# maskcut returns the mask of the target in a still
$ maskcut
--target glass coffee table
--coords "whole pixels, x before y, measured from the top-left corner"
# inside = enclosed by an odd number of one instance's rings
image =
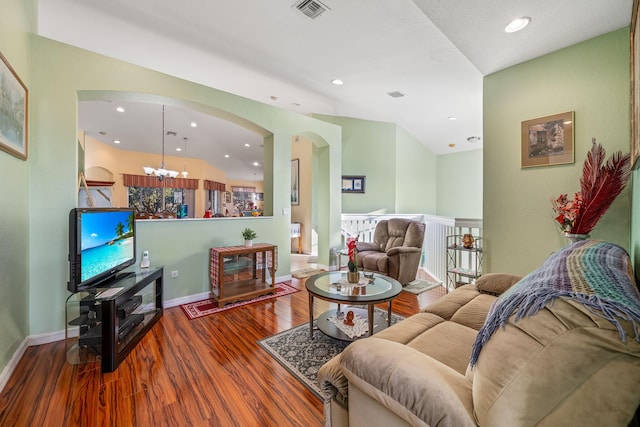
[[[361,273],[359,283],[355,284],[347,283],[347,271],[324,272],[310,277],[304,283],[309,294],[309,322],[311,337],[313,337],[314,298],[318,298],[339,304],[337,310],[329,310],[318,317],[317,322],[318,329],[326,335],[340,340],[351,341],[371,335],[391,325],[391,315],[392,301],[402,291],[402,286],[397,280],[378,273],[373,273],[370,278]],[[356,318],[362,319],[366,317],[368,324],[368,333],[353,337],[343,331],[337,324],[342,322],[349,310],[353,312]],[[387,320],[374,312],[374,304],[388,302]],[[355,305],[366,305],[367,309],[349,308],[345,314],[340,309],[342,304]]]

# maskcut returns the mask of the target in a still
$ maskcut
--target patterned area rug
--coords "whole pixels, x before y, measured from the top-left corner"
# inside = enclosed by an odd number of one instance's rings
[[[415,294],[420,294],[424,292],[437,287],[442,286],[442,284],[437,282],[428,281],[426,280],[418,279],[408,283],[404,288],[403,286],[403,291],[409,292]]]
[[[218,308],[217,304],[211,299],[207,299],[191,303],[184,304],[180,306],[189,319],[191,320],[217,313],[235,308],[241,306],[294,293],[300,290],[290,286],[290,282],[283,282],[281,283],[276,283],[276,294],[270,294],[246,301],[241,301],[225,305],[223,308]]]
[[[317,373],[321,366],[346,348],[349,343],[331,338],[325,335],[316,328],[316,324],[314,320],[314,332],[313,339],[310,339],[309,324],[305,323],[267,338],[257,341],[265,350],[317,396],[320,400],[324,400],[322,393],[317,383]],[[392,313],[392,325],[405,318]],[[386,318],[386,311],[376,308],[376,313]]]
[[[303,268],[305,269],[296,270],[291,273],[292,277],[299,279],[306,278],[319,273],[326,271],[326,270],[319,269],[315,268]]]

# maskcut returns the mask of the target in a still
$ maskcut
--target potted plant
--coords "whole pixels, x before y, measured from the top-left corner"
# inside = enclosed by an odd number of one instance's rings
[[[245,241],[245,246],[250,247],[252,246],[252,242],[257,236],[256,232],[249,228],[245,228],[242,232],[242,235]]]

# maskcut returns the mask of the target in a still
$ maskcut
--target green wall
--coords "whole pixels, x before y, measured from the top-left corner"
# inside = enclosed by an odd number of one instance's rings
[[[36,36],[32,36],[31,144],[28,181],[30,185],[21,190],[29,195],[31,205],[39,208],[29,210],[29,264],[28,268],[30,335],[64,330],[64,301],[68,295],[65,284],[68,278],[67,247],[67,219],[69,210],[76,206],[77,165],[76,114],[78,93],[110,91],[110,99],[141,99],[186,107],[206,113],[215,113],[221,110],[240,119],[249,121],[273,133],[273,217],[154,222],[138,221],[139,251],[149,250],[152,263],[165,266],[165,299],[173,299],[207,292],[209,288],[208,265],[208,248],[215,246],[241,244],[240,231],[247,226],[254,227],[261,239],[280,246],[278,276],[287,276],[290,272],[288,249],[290,244],[289,229],[291,137],[305,131],[315,138],[314,143],[324,144],[327,153],[327,168],[330,172],[326,188],[336,194],[320,207],[327,219],[319,226],[321,261],[328,263],[329,246],[339,245],[340,210],[339,181],[341,159],[340,128],[335,125],[145,69]],[[168,271],[179,270],[178,278],[171,278]]]
[[[6,365],[29,332],[28,242],[29,238],[29,163],[0,151],[0,192],[3,196],[3,209],[0,209],[0,369]],[[30,41],[29,33],[32,29],[35,15],[35,0],[6,0],[2,2],[0,17],[0,51],[29,90],[31,84]]]
[[[432,152],[401,128],[396,126],[396,163],[395,167],[396,183],[394,191],[395,195],[395,212],[402,213],[436,214],[436,189],[438,184],[436,174],[438,158]]]
[[[483,150],[472,150],[437,156],[437,215],[460,218],[482,218],[483,212]]]
[[[525,274],[537,267],[552,252],[568,243],[554,223],[550,200],[562,193],[572,194],[579,190],[579,178],[584,160],[594,137],[603,145],[609,154],[619,150],[628,152],[630,147],[630,112],[629,29],[625,28],[484,77],[484,151],[483,155],[484,185],[483,214],[486,257],[484,262],[485,272],[505,272]],[[520,169],[520,125],[524,120],[575,110],[575,164]],[[604,239],[629,248],[630,212],[629,192],[625,190],[591,233],[592,238]]]
[[[395,124],[358,119],[314,114],[313,117],[340,125],[342,129],[343,142],[342,161],[342,175],[362,175],[366,177],[365,193],[342,193],[342,213],[372,213],[376,214],[405,213],[436,214],[436,156],[420,143]]]

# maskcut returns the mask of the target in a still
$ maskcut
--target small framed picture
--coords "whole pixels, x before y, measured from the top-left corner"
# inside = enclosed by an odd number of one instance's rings
[[[342,193],[365,193],[365,176],[342,176]]]
[[[521,167],[523,168],[574,163],[574,111],[523,121],[521,125]]]

